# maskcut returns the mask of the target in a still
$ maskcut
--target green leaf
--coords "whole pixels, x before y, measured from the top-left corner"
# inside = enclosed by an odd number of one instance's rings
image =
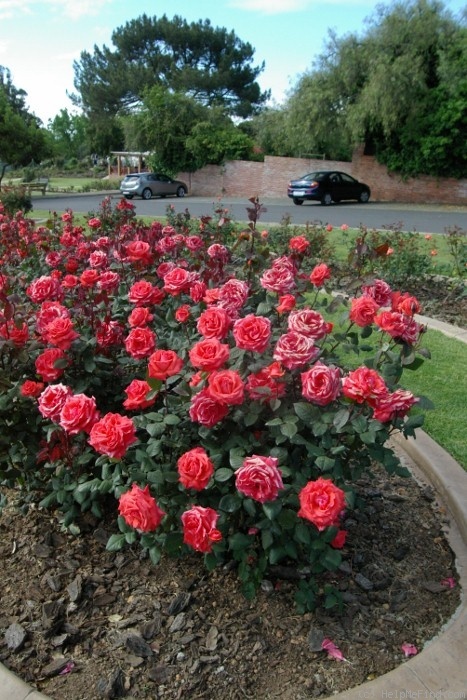
[[[282,503],[278,500],[271,502],[267,502],[262,505],[263,511],[268,519],[272,521],[272,520],[276,519],[282,509]]]
[[[268,549],[272,546],[273,542],[273,536],[270,530],[266,529],[261,531],[261,542],[263,550],[267,550]]]
[[[297,541],[307,546],[311,541],[311,532],[309,527],[305,523],[299,522],[295,526],[294,536]]]
[[[280,428],[281,434],[289,438],[291,438],[298,432],[296,424],[292,423],[294,422],[287,422],[283,423]]]
[[[232,469],[226,467],[222,467],[224,468],[217,469],[214,474],[214,480],[220,483],[222,483],[228,481],[234,473]]]
[[[171,532],[167,534],[165,541],[164,546],[167,553],[172,556],[180,551],[183,544],[183,534],[180,532]]]
[[[254,600],[256,596],[256,588],[253,582],[251,581],[246,581],[248,582],[243,583],[241,588],[243,596],[248,600]]]
[[[321,556],[319,560],[322,565],[327,569],[332,571],[337,569],[341,563],[342,559],[342,555],[339,551],[328,546]]]
[[[272,565],[277,564],[281,559],[285,558],[286,554],[285,548],[281,547],[273,547],[269,552],[269,563]]]
[[[316,419],[316,411],[314,407],[310,404],[302,402],[294,403],[294,410],[296,414],[305,424],[309,424]]]
[[[251,546],[252,540],[250,536],[240,533],[236,533],[229,538],[229,545],[230,549],[234,551],[239,550],[245,550]]]
[[[289,530],[293,529],[297,521],[297,517],[296,512],[292,510],[287,508],[283,508],[279,514],[277,520],[280,526],[285,530]]]
[[[177,415],[173,414],[168,414],[164,416],[163,421],[165,425],[178,425],[181,421],[181,420]]]
[[[339,433],[347,423],[350,417],[350,410],[346,408],[341,408],[343,409],[338,410],[333,419],[333,425]]]
[[[159,563],[161,556],[161,552],[158,547],[154,546],[149,549],[149,554],[151,562],[155,565],[159,564]]]
[[[107,543],[106,548],[107,551],[117,551],[121,550],[125,543],[125,534],[114,534],[110,536],[110,537]]]
[[[242,501],[240,497],[236,495],[232,494],[227,494],[220,499],[219,505],[219,509],[224,511],[228,513],[232,513],[238,510],[241,506]]]

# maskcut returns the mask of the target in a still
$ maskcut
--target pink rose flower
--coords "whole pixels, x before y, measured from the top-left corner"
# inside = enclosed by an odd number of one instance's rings
[[[302,389],[302,393],[304,397],[313,403],[320,406],[326,406],[337,398],[341,392],[341,381],[339,368],[334,367],[330,367],[318,361],[311,369],[301,374]]]
[[[184,512],[181,517],[183,528],[184,542],[197,551],[208,553],[212,551],[212,545],[222,539],[222,534],[216,527],[217,521],[219,517],[218,513],[212,508],[205,508],[201,506],[194,506],[189,510]]]
[[[96,405],[95,397],[89,397],[83,394],[76,394],[67,397],[60,412],[59,423],[64,430],[71,435],[76,434],[81,431],[89,433],[92,427],[100,417]]]
[[[262,503],[273,501],[277,498],[279,491],[283,488],[282,475],[280,471],[277,467],[278,459],[265,456],[253,455],[244,460],[243,465],[236,471],[236,486],[237,490],[246,496]]]
[[[272,357],[290,370],[296,369],[313,360],[319,355],[319,348],[315,347],[313,339],[294,331],[292,331],[281,336],[278,340]]]

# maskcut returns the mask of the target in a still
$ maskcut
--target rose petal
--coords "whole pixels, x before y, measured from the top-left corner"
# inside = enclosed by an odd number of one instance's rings
[[[335,645],[333,641],[327,638],[322,641],[321,648],[326,651],[330,657],[334,658],[339,661],[346,661],[346,660],[339,648]]]
[[[418,654],[418,650],[416,646],[408,643],[404,643],[401,647],[402,651],[403,651],[405,656],[408,657]]]

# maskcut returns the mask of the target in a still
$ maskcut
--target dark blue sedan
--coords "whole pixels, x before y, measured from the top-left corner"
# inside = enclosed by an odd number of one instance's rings
[[[362,203],[368,202],[370,198],[371,192],[369,187],[347,174],[339,171],[315,171],[289,183],[287,193],[296,205],[302,205],[305,200],[313,200],[321,202],[324,205],[329,205],[333,202],[338,203],[343,200],[356,200]]]

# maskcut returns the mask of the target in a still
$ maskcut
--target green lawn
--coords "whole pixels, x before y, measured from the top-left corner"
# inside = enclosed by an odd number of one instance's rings
[[[403,376],[403,383],[412,393],[424,395],[431,399],[435,406],[434,410],[426,412],[424,430],[439,444],[445,449],[467,470],[467,412],[466,408],[467,386],[467,345],[460,341],[446,337],[440,331],[428,330],[422,343],[431,351],[432,359],[426,361],[421,369],[415,372],[406,371]]]

